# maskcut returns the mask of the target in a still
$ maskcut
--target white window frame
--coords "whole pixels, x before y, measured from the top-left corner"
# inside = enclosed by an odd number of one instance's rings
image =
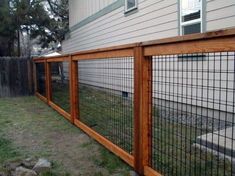
[[[133,10],[138,8],[138,0],[135,0],[135,6],[131,8],[127,9],[128,0],[125,0],[125,13],[126,13]]]
[[[201,28],[200,31],[202,34],[203,28],[202,18],[203,12],[202,14],[203,8],[203,0],[201,0],[200,5],[201,6],[200,13],[200,18],[198,19],[193,20],[185,22],[182,21],[182,0],[180,0],[180,5],[179,3],[180,7],[180,35],[184,35],[183,32],[183,27],[186,26],[200,23],[201,25],[200,24]]]

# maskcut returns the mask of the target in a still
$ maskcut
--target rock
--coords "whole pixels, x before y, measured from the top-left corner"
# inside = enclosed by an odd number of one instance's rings
[[[25,159],[22,163],[23,166],[29,169],[32,169],[35,165],[37,162],[36,160],[31,158],[26,158],[28,159]]]
[[[138,176],[138,174],[134,171],[130,171],[129,174],[131,176]]]
[[[0,171],[0,176],[7,176],[5,173],[1,172]]]
[[[48,160],[44,159],[40,158],[42,159],[39,159],[35,166],[34,165],[33,170],[37,172],[38,174],[41,173],[45,172],[50,171],[51,167],[51,164]]]
[[[8,176],[8,174],[6,172],[0,171],[0,176]]]
[[[21,166],[22,167],[17,167],[15,172],[15,176],[37,176],[37,173],[35,171],[25,168]]]
[[[20,160],[16,161],[12,161],[5,164],[4,165],[5,169],[9,170],[10,171],[15,171],[16,168],[20,166],[22,166],[22,161]]]

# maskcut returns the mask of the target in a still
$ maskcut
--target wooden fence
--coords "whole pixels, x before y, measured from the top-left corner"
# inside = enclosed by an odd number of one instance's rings
[[[0,97],[10,97],[19,96],[32,95],[34,91],[32,71],[33,65],[32,59],[28,58],[21,58],[15,57],[17,58],[7,57],[0,57]]]
[[[231,175],[235,169],[232,160],[226,158],[233,158],[233,146],[227,146],[231,138],[219,131],[234,126],[234,96],[235,89],[234,85],[235,45],[235,29],[228,29],[209,33],[188,35],[146,42],[80,52],[58,57],[44,58],[34,58],[34,77],[36,88],[36,96],[53,108],[74,124],[121,158],[132,167],[138,174],[147,176],[156,175],[201,175],[205,174],[220,175]],[[55,96],[55,89],[59,87],[52,85],[62,81],[51,73],[51,67],[53,63],[67,63],[68,67],[67,80],[67,87],[62,85],[65,94],[59,94],[59,98]],[[212,150],[219,150],[218,143],[214,144],[213,137],[219,140],[220,136],[224,140],[223,150],[216,154]],[[65,95],[68,105],[66,109],[59,103]],[[203,135],[207,135],[205,141],[206,145],[203,147]],[[213,120],[211,129],[208,121]],[[196,123],[205,117],[205,121]],[[222,96],[225,96],[224,103],[222,103]],[[219,101],[215,101],[219,94]],[[208,149],[210,142],[212,148]],[[39,67],[44,67],[40,72]],[[218,156],[214,161],[213,156]],[[230,152],[226,154],[228,147]],[[121,103],[121,108],[117,105]],[[192,121],[196,118],[195,123]],[[215,144],[217,148],[213,148]],[[209,162],[210,164],[204,168]]]

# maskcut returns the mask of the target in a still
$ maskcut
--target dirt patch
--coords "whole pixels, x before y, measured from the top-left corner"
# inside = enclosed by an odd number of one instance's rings
[[[12,141],[13,145],[18,148],[24,156],[37,158],[44,157],[51,161],[56,168],[57,166],[57,172],[64,176],[66,172],[73,176],[94,176],[106,176],[115,174],[122,175],[128,175],[129,171],[128,167],[120,161],[110,173],[110,171],[105,164],[99,164],[104,163],[101,150],[105,150],[102,147],[77,128],[71,124],[57,113],[45,105],[34,97],[24,97],[26,98],[6,99],[4,104],[5,108],[0,108],[0,112],[5,116],[2,118],[7,118],[8,122],[0,132],[0,136],[3,136]],[[0,119],[0,127],[6,122]],[[14,105],[14,110],[11,111],[13,103],[18,105]],[[115,157],[111,153],[109,157]],[[0,105],[3,103],[0,99]]]

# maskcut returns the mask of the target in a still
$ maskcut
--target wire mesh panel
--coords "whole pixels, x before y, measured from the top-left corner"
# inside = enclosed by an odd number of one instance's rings
[[[235,82],[234,77],[235,73],[234,69],[235,63],[235,52],[220,52],[216,53],[205,53],[195,54],[175,55],[153,56],[153,79],[152,83],[153,87],[153,109],[152,116],[153,120],[152,125],[152,167],[164,175],[178,176],[189,176],[216,175],[220,176],[231,175],[235,175],[234,154],[235,154],[234,131],[234,124]]]
[[[131,154],[133,149],[133,86],[134,82],[133,77],[133,60],[132,56],[127,58],[119,58],[101,59],[82,61],[78,61],[79,77],[79,105],[80,115],[79,117],[81,121],[100,134],[105,137],[118,146],[126,151]]]
[[[43,63],[36,63],[36,75],[37,89],[36,91],[40,94],[44,96],[45,98],[46,96],[46,81],[45,68],[45,64]]]
[[[69,84],[69,63],[67,62],[52,62],[51,64],[50,62],[51,72],[51,84],[52,100],[55,104],[59,106],[64,110],[69,113],[70,113],[70,103]]]

